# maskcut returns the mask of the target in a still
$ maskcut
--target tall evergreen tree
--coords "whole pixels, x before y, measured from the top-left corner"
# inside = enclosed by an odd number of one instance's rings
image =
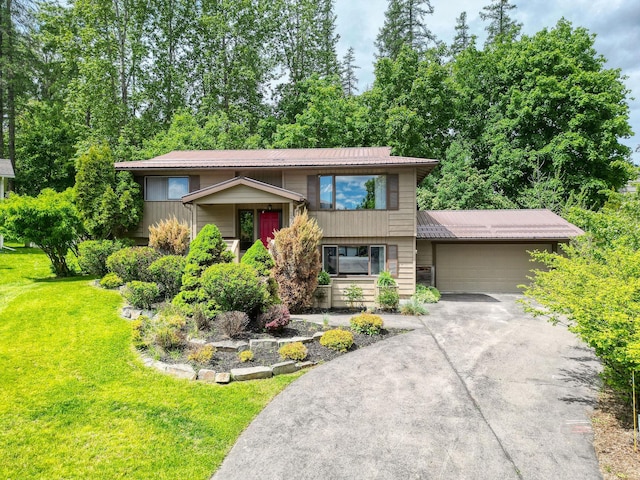
[[[376,39],[377,54],[378,58],[390,58],[395,60],[404,44],[421,53],[426,51],[430,44],[437,44],[435,36],[427,27],[425,21],[425,16],[433,14],[434,10],[429,0],[390,0],[385,16],[385,21]]]
[[[317,9],[316,20],[318,27],[316,34],[317,63],[316,70],[320,75],[327,77],[338,74],[340,68],[336,51],[336,46],[340,36],[335,33],[335,23],[337,17],[334,12],[334,0],[319,0]]]
[[[361,68],[355,64],[355,59],[354,48],[350,47],[344,56],[341,66],[341,83],[346,96],[350,96],[355,94],[358,90],[357,84],[358,80],[355,74],[355,70]]]
[[[489,24],[484,28],[488,32],[488,36],[485,45],[489,45],[497,41],[509,41],[515,39],[519,33],[522,25],[511,18],[508,12],[517,8],[516,5],[510,4],[508,0],[491,0],[491,4],[484,7],[480,13],[481,20],[489,20]]]
[[[456,55],[468,47],[469,47],[474,38],[474,36],[469,33],[470,28],[467,22],[467,12],[463,11],[456,20],[456,24],[455,28],[456,34],[452,44],[450,50],[453,55]]]

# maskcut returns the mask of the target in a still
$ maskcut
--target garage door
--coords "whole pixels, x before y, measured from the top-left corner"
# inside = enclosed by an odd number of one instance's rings
[[[442,292],[460,292],[515,293],[520,292],[516,285],[528,283],[527,277],[532,269],[541,265],[530,262],[530,257],[527,251],[536,250],[551,250],[551,244],[436,244],[436,285]]]

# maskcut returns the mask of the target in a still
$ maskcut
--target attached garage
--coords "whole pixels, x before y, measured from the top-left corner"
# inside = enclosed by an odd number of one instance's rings
[[[443,292],[468,293],[519,293],[518,285],[527,283],[531,270],[541,266],[530,261],[529,251],[538,250],[557,251],[558,245],[584,232],[548,210],[479,210],[473,211],[428,211],[418,212],[417,233],[417,272],[429,272],[429,282]]]

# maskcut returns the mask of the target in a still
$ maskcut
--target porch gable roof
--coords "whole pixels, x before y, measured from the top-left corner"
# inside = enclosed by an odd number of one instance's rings
[[[299,202],[307,201],[304,195],[246,177],[241,176],[200,189],[190,193],[182,197],[183,204],[190,203],[223,192],[227,191],[235,187],[243,186],[292,201]]]

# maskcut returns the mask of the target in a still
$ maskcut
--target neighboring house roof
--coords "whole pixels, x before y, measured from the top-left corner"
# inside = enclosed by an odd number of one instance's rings
[[[0,177],[9,178],[15,178],[15,174],[12,165],[11,161],[8,159],[0,159]]]
[[[190,193],[182,198],[183,203],[190,203],[196,200],[213,195],[240,185],[242,185],[294,201],[301,202],[305,201],[305,197],[301,194],[268,184],[250,178],[242,177],[235,177],[235,178],[213,185],[204,188]]]
[[[583,231],[549,210],[541,209],[539,210],[477,210],[419,211],[417,215],[417,239],[474,240],[566,240],[581,235]]]
[[[259,168],[280,169],[318,167],[344,168],[382,166],[417,166],[419,181],[423,178],[438,164],[437,160],[410,157],[391,156],[391,147],[351,147],[345,148],[274,149],[174,151],[148,160],[115,163],[116,170],[144,171],[157,170],[191,170],[232,168],[236,169]]]

